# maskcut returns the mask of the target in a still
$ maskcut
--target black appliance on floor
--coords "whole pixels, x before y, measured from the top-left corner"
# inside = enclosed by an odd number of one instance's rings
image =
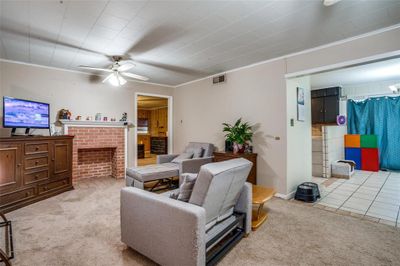
[[[305,182],[301,184],[297,187],[297,188],[295,196],[295,199],[298,200],[306,202],[310,202],[312,203],[316,201],[320,198],[320,194],[318,186],[316,183],[309,182]]]

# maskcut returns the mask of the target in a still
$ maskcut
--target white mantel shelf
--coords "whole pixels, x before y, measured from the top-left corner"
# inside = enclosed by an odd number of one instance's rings
[[[78,126],[97,127],[125,127],[132,126],[132,122],[110,121],[100,121],[80,120],[73,120],[61,119],[59,120],[62,125],[69,126]]]

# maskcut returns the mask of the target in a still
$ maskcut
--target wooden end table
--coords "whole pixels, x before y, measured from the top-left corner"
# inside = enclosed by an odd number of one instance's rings
[[[264,204],[274,196],[276,192],[273,188],[270,188],[257,185],[253,185],[252,188],[252,194],[253,192],[252,200],[252,204],[254,205],[258,205],[257,209],[253,209],[252,216],[252,230],[254,231],[258,229],[266,220],[268,217],[268,213],[264,210],[263,209]]]

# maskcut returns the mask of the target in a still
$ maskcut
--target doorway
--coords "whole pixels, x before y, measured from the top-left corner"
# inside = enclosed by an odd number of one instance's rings
[[[172,152],[172,96],[167,96],[139,93],[135,93],[135,115],[136,119],[135,136],[136,153],[135,160],[135,166],[142,166],[156,163],[157,159],[157,155],[167,154]]]

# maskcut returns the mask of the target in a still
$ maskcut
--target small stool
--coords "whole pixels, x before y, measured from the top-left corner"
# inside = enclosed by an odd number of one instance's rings
[[[268,217],[268,213],[264,210],[263,209],[264,204],[274,196],[276,192],[273,188],[269,188],[256,185],[253,185],[252,188],[252,204],[254,205],[258,205],[258,206],[257,210],[253,210],[252,215],[252,230],[254,231],[260,227],[266,220]]]

